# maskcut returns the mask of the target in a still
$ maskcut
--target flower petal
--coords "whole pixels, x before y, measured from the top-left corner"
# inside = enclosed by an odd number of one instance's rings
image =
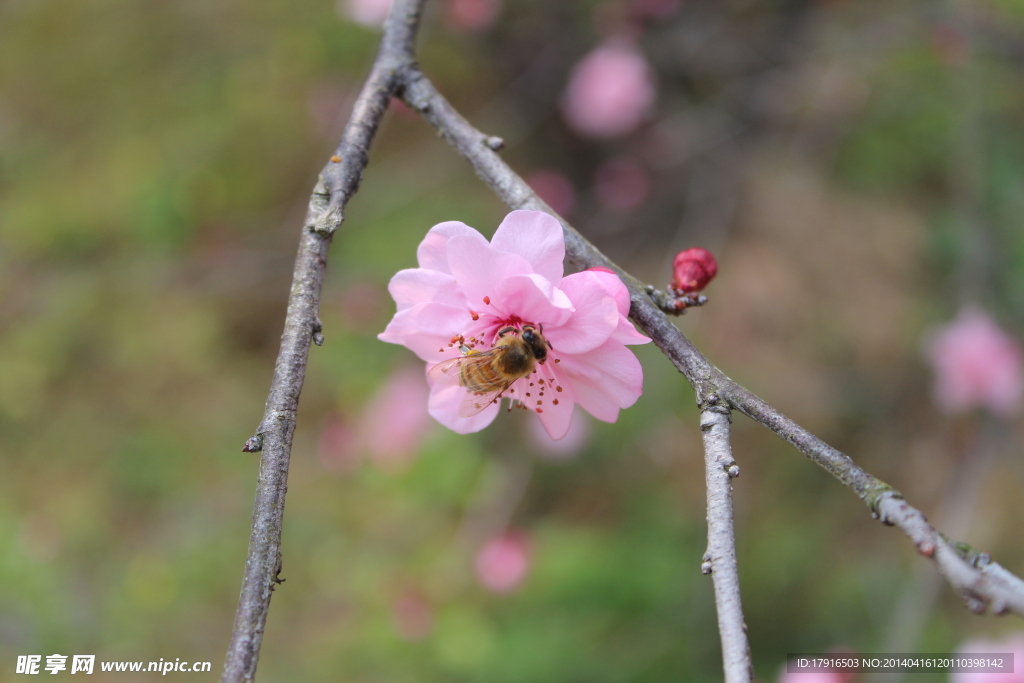
[[[563,325],[573,313],[573,305],[569,298],[560,290],[552,285],[549,280],[539,275],[531,274],[506,278],[500,282],[492,295],[492,304],[495,314],[506,319],[518,318],[526,322],[556,326]]]
[[[447,245],[448,255],[448,262],[459,286],[465,294],[469,305],[482,312],[493,312],[487,308],[489,300],[496,299],[498,287],[505,279],[519,275],[533,274],[532,266],[521,256],[491,248],[488,244],[469,236],[455,236],[450,238]]]
[[[496,231],[491,241],[491,246],[499,250],[520,255],[529,262],[535,272],[545,277],[557,286],[563,275],[563,265],[565,254],[564,234],[561,224],[552,216],[544,212],[517,210],[508,214]]]
[[[546,329],[544,333],[559,354],[579,354],[591,351],[604,343],[616,330],[621,319],[616,302],[606,291],[596,273],[590,272],[581,272],[563,278],[560,288],[572,302],[574,309],[573,313],[563,325]]]
[[[464,305],[464,297],[452,274],[423,268],[400,270],[391,280],[387,288],[397,304],[397,310],[401,311],[420,303],[439,302],[457,306]]]
[[[548,434],[554,441],[562,438],[568,433],[572,421],[575,403],[571,385],[563,386],[563,391],[555,393],[550,387],[545,398],[540,398],[541,405],[537,405],[535,401],[526,405],[537,413],[537,415]],[[542,370],[538,375],[547,374],[549,379],[553,377],[551,372],[546,373]],[[558,404],[553,404],[556,399]]]
[[[455,236],[467,236],[475,238],[486,245],[486,238],[473,228],[459,221],[446,221],[432,227],[417,249],[418,262],[421,268],[450,273],[448,262],[447,244],[449,239]]]
[[[558,379],[563,387],[570,386],[577,401],[585,409],[600,420],[614,421],[617,415],[617,409],[630,407],[641,396],[643,379],[641,365],[635,355],[619,342],[610,339],[601,346],[585,354],[560,356]]]
[[[623,344],[631,345],[648,343],[652,340],[636,330],[628,318],[631,304],[628,289],[614,273],[605,270],[589,269],[583,273],[593,275],[595,279],[588,281],[592,287],[595,283],[601,286],[608,295],[614,299],[620,316],[616,329],[611,338]],[[561,287],[566,288],[566,282],[582,273],[577,273],[564,278]],[[571,293],[569,298],[574,298]]]
[[[586,273],[597,279],[592,281],[598,283],[616,302],[620,314],[628,317],[631,305],[628,289],[615,273],[589,269],[580,273],[572,275],[565,279]],[[565,287],[564,281],[560,286]]]
[[[435,363],[453,356],[449,347],[452,338],[467,328],[471,321],[470,315],[466,309],[444,304],[428,302],[414,305],[410,308],[398,311],[385,330],[377,337],[383,341],[406,346],[425,361]]]
[[[429,400],[428,411],[432,417],[446,427],[460,434],[465,434],[480,431],[491,423],[499,413],[500,403],[492,403],[481,412],[471,417],[463,417],[459,415],[459,410],[462,400],[467,396],[467,390],[460,385],[437,383],[432,386]]]
[[[599,385],[588,379],[574,379],[573,384],[576,400],[581,407],[597,419],[610,423],[616,422],[620,408],[612,397]]]

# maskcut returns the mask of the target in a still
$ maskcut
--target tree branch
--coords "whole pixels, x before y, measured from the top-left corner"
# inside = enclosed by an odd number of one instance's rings
[[[988,609],[997,614],[1011,612],[1024,617],[1024,582],[980,552],[964,544],[951,541],[929,524],[922,513],[907,503],[898,491],[861,469],[850,458],[821,440],[715,368],[665,316],[664,303],[649,296],[649,287],[615,265],[550,208],[507,166],[486,142],[490,137],[473,128],[447,101],[414,65],[403,76],[405,87],[400,93],[406,103],[418,112],[472,165],[476,172],[512,209],[543,210],[559,218],[566,234],[566,260],[581,269],[599,265],[616,271],[631,293],[631,319],[645,332],[688,380],[699,397],[715,393],[725,404],[757,421],[804,453],[807,457],[830,472],[867,504],[874,517],[889,525],[897,526],[913,541],[919,553],[933,560],[935,565],[972,611],[981,613]]]
[[[388,18],[378,55],[356,103],[337,150],[322,172],[312,194],[299,243],[281,345],[263,419],[242,450],[249,452],[262,451],[248,555],[235,620],[221,681],[234,683],[254,679],[271,596],[280,579],[281,564],[280,543],[291,446],[296,423],[296,414],[311,342],[321,345],[323,340],[318,311],[328,246],[344,218],[344,207],[357,190],[368,159],[369,148],[392,95],[400,85],[399,73],[411,63],[414,40],[419,21],[422,0],[400,2]]]
[[[707,490],[708,547],[703,559],[702,570],[705,574],[712,573],[726,683],[748,683],[754,678],[741,601],[735,546],[731,479],[740,473],[732,455],[730,437],[731,416],[729,408],[719,405],[719,398],[713,394],[705,398],[700,423],[703,434]]]

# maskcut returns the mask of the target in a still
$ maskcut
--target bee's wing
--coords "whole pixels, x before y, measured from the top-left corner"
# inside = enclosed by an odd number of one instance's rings
[[[485,351],[473,352],[440,362],[429,369],[427,374],[431,382],[435,383],[463,385],[462,380],[462,372],[464,368],[490,364],[496,354],[501,352],[501,348],[493,348]],[[473,392],[466,389],[465,395],[460,404],[458,413],[462,417],[471,417],[483,411],[511,385],[512,380],[496,383],[483,392]]]
[[[463,367],[490,363],[498,349],[492,349],[481,352],[473,352],[440,362],[428,369],[427,375],[431,382],[446,384],[461,384],[461,373]]]
[[[476,415],[481,412],[496,401],[500,401],[501,395],[506,391],[513,381],[509,380],[498,384],[490,391],[483,393],[475,393],[467,391],[465,398],[461,401],[458,412],[461,417],[471,417]]]

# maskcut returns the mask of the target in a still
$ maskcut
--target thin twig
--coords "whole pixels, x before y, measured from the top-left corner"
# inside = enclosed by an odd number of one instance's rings
[[[324,343],[318,310],[327,253],[333,234],[343,221],[345,205],[358,188],[368,157],[369,147],[390,100],[399,85],[399,74],[411,59],[422,1],[407,1],[397,6],[387,21],[379,52],[334,156],[324,168],[310,200],[295,265],[283,336],[263,419],[242,450],[249,452],[263,451],[255,499],[251,537],[236,617],[221,679],[222,683],[254,680],[271,594],[280,582],[281,561],[280,546],[289,461],[297,411],[310,345]]]
[[[567,261],[580,269],[599,266],[615,270],[630,291],[631,305],[630,318],[649,336],[691,384],[699,397],[715,393],[725,404],[764,425],[835,476],[866,503],[875,518],[901,529],[913,542],[919,553],[934,560],[937,568],[973,612],[1012,613],[1024,616],[1024,581],[991,560],[987,554],[947,538],[930,525],[922,513],[908,504],[897,490],[861,469],[848,456],[833,448],[714,367],[668,319],[662,309],[663,302],[651,300],[647,286],[614,264],[559,216],[565,232]],[[476,172],[512,209],[533,209],[555,214],[486,142],[490,137],[475,129],[447,101],[414,65],[404,75],[403,100],[432,124],[473,167]]]
[[[742,607],[735,544],[731,479],[739,475],[739,469],[732,455],[730,436],[731,415],[728,408],[719,404],[718,397],[713,394],[705,398],[700,423],[703,434],[707,490],[708,546],[703,559],[702,572],[712,574],[722,650],[723,665],[726,683],[748,683],[754,678]]]

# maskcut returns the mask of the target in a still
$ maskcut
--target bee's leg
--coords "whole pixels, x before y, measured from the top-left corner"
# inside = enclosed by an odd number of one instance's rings
[[[514,327],[509,326],[504,328],[499,331],[497,335],[499,338],[504,336],[506,333],[515,331]]]

